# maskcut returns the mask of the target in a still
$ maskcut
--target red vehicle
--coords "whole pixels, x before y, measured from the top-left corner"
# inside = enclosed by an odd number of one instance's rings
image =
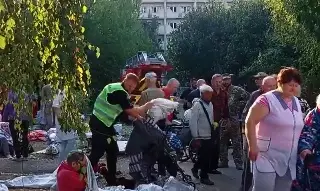
[[[144,77],[146,73],[150,72],[154,72],[157,74],[158,78],[158,83],[159,87],[161,86],[163,77],[164,77],[167,72],[172,70],[174,68],[166,62],[162,54],[161,53],[149,54],[148,53],[143,51],[139,51],[137,54],[130,58],[126,61],[125,69],[122,70],[121,77],[121,81],[125,76],[125,75],[129,73],[133,73],[135,74],[141,79],[139,84],[134,92],[133,91],[132,100],[135,102],[139,100],[142,90],[143,92],[146,88],[145,81]]]

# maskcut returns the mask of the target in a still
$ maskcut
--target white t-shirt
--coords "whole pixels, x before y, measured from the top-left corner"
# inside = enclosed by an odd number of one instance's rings
[[[66,140],[75,139],[77,136],[76,132],[73,130],[69,132],[64,132],[61,130],[61,126],[58,120],[58,118],[56,114],[55,117],[55,121],[56,133],[57,141],[64,141]],[[64,98],[64,92],[59,91],[59,92],[56,96],[53,101],[53,106],[56,110],[59,109],[60,109],[62,102]]]

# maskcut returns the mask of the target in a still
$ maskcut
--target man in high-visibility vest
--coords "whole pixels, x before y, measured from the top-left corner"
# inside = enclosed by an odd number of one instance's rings
[[[115,138],[116,132],[113,126],[115,123],[119,121],[120,116],[125,115],[125,117],[129,116],[136,119],[142,119],[141,114],[145,113],[149,109],[152,107],[152,103],[146,103],[145,105],[138,107],[134,107],[130,102],[130,98],[129,94],[134,90],[139,82],[139,78],[133,73],[129,73],[122,82],[117,83],[113,83],[106,85],[97,98],[94,105],[93,114],[90,119],[89,123],[92,134],[92,148],[91,153],[89,157],[91,163],[95,170],[96,170],[98,163],[100,159],[106,151],[107,157],[107,164],[108,172],[107,179],[108,185],[117,185],[116,176],[116,171],[117,155],[119,151],[116,139]]]

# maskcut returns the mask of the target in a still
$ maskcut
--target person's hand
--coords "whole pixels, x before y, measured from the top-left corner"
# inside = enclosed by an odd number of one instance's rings
[[[301,158],[302,157],[304,165],[307,166],[308,166],[313,162],[315,157],[310,150],[306,149],[308,150],[303,150],[300,154]]]
[[[310,166],[313,162],[315,159],[315,155],[313,154],[306,154],[303,162],[306,167]]]
[[[311,154],[313,153],[308,149],[305,149],[307,150],[303,150],[300,154],[300,157],[304,160],[305,159],[306,155]]]
[[[248,151],[249,157],[250,160],[252,161],[256,161],[259,153],[259,149],[257,145],[249,145]]]

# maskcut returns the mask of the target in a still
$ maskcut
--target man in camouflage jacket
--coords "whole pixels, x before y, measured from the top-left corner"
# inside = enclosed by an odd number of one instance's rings
[[[233,147],[233,156],[236,167],[238,170],[242,170],[243,161],[242,154],[242,139],[240,129],[240,122],[239,117],[249,98],[249,93],[239,86],[235,86],[231,84],[231,75],[225,73],[223,77],[224,82],[224,86],[228,94],[228,98],[229,116],[230,116],[229,120],[225,125],[221,125],[220,140],[221,138],[220,151],[220,168],[228,168],[228,142],[231,138]]]

